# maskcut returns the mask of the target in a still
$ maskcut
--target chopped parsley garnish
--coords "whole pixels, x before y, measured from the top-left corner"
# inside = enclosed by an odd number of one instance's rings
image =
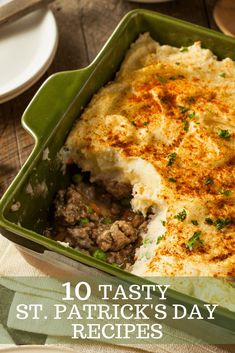
[[[213,220],[210,218],[205,218],[205,223],[209,225],[213,225]]]
[[[185,113],[190,109],[184,106],[178,105],[180,106],[178,106],[181,112],[181,113]]]
[[[163,235],[162,235],[158,237],[156,241],[156,245],[158,245],[161,240],[163,239]]]
[[[187,215],[186,211],[184,208],[183,210],[174,216],[174,218],[179,219],[177,220],[184,221],[186,219]]]
[[[213,179],[209,177],[205,180],[204,184],[207,185],[212,184],[213,183]]]
[[[81,218],[79,222],[80,222],[81,225],[85,225],[89,223],[89,219],[87,218]]]
[[[140,260],[148,260],[149,259],[149,255],[147,251],[146,253],[143,253],[140,258]]]
[[[166,224],[166,221],[162,220],[161,221],[162,224],[165,228]]]
[[[228,218],[225,219],[219,218],[215,220],[214,224],[215,226],[218,230],[222,230],[223,228],[231,223],[231,220]]]
[[[187,121],[185,121],[183,122],[184,126],[184,131],[186,131],[186,133],[189,129],[189,122]]]
[[[159,76],[157,78],[160,83],[163,84],[167,82],[167,79],[165,77]]]
[[[180,52],[188,52],[188,47],[182,47],[180,50]]]
[[[175,62],[176,65],[180,65],[182,63],[178,62]]]
[[[149,238],[145,238],[143,244],[145,244],[146,245],[151,243],[151,240]]]
[[[147,126],[149,123],[149,121],[147,121],[142,124],[145,126]]]
[[[187,248],[191,251],[192,251],[194,246],[198,244],[204,245],[204,241],[200,239],[201,235],[201,231],[196,231],[198,232],[194,232],[193,236],[189,239],[186,245]]]
[[[232,191],[227,189],[225,190],[219,190],[219,193],[225,196],[230,196],[232,192],[230,192]]]
[[[117,263],[116,263],[109,264],[115,268],[119,268],[120,270],[121,265],[118,265]]]
[[[103,251],[101,249],[97,249],[93,252],[92,256],[100,260],[105,261],[107,257],[107,254]]]
[[[188,116],[191,120],[192,119],[195,118],[196,114],[195,112],[191,112],[193,113],[189,113]]]
[[[176,181],[176,179],[172,177],[170,177],[169,176],[168,181],[171,182],[175,183]]]
[[[194,103],[195,101],[195,97],[191,96],[190,95],[187,99],[188,102],[190,103]]]
[[[75,184],[79,184],[82,180],[82,175],[80,174],[75,174],[72,176],[72,180]]]
[[[231,219],[227,218],[223,219],[224,218],[219,218],[214,221],[210,218],[206,218],[205,221],[205,223],[209,225],[213,225],[219,230],[221,230],[226,226],[230,224],[231,224]]]
[[[227,130],[220,130],[218,133],[219,137],[225,139],[230,138],[231,135],[229,131]]]
[[[196,226],[198,225],[198,221],[196,220],[191,220],[191,223]]]
[[[172,166],[176,159],[177,155],[174,151],[173,153],[169,154],[168,157],[168,161],[167,166]]]
[[[176,80],[177,78],[177,76],[172,76],[171,75],[170,80]]]
[[[111,218],[107,217],[108,218],[104,218],[102,221],[103,224],[112,224],[113,222]]]
[[[130,197],[126,197],[122,199],[121,198],[120,202],[123,207],[130,207],[130,203],[132,198]]]
[[[94,211],[91,207],[87,207],[87,213],[90,214],[94,213]]]
[[[226,73],[224,72],[222,73],[220,73],[219,76],[225,78],[226,77]]]

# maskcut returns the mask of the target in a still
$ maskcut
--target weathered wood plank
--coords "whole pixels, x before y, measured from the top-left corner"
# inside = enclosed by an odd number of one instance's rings
[[[89,60],[92,61],[110,35],[122,17],[129,11],[135,8],[144,8],[157,11],[166,14],[205,26],[209,25],[208,24],[204,6],[203,0],[198,0],[187,2],[184,0],[180,0],[167,3],[151,4],[145,4],[128,2],[127,0],[80,0],[79,3],[80,10],[82,14],[82,24],[89,54]]]
[[[0,159],[0,195],[6,189],[27,158],[33,146],[33,141],[29,134],[25,131],[21,125],[21,117],[24,111],[31,99],[47,76],[44,76],[40,81],[35,84],[32,88],[18,97],[10,101],[5,103],[0,106],[0,146],[1,150]]]
[[[0,139],[1,143],[0,144],[1,148],[0,171],[0,194],[2,193],[10,182],[17,171],[20,167],[19,155],[18,148],[15,135],[14,122],[14,118],[10,109],[8,105],[1,106],[0,121]]]
[[[88,63],[88,56],[86,44],[84,37],[82,25],[82,15],[80,11],[79,0],[72,0],[66,1],[62,0],[58,0],[52,3],[50,7],[53,11],[56,18],[57,23],[59,32],[59,40],[57,52],[54,60],[51,66],[48,71],[49,74],[51,74],[58,71],[78,69],[87,65]]]

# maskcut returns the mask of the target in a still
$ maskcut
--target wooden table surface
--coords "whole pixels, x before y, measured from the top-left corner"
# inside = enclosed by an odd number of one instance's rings
[[[117,24],[120,20],[129,10],[140,7],[158,11],[167,14],[207,27],[217,29],[212,17],[212,10],[216,0],[177,0],[168,3],[152,4],[145,4],[129,2],[126,0],[57,0],[51,6],[57,21],[59,32],[59,43],[57,53],[51,66],[43,77],[27,91],[16,98],[10,101],[0,105],[0,197],[6,189],[29,155],[33,145],[33,140],[24,130],[21,126],[21,116],[33,96],[45,79],[50,75],[58,71],[76,69],[83,67],[92,61],[114,29]]]

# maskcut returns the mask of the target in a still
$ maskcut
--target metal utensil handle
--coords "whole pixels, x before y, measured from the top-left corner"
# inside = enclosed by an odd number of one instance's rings
[[[20,18],[42,6],[46,6],[54,0],[20,0],[22,1],[16,0],[12,0],[0,6],[0,25],[6,23],[11,22]]]

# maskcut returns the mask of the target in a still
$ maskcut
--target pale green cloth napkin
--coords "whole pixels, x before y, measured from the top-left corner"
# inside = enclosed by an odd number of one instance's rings
[[[4,327],[1,323],[0,325],[0,337],[1,341],[0,342],[5,345],[5,344],[12,345],[10,344],[14,345],[14,341],[13,340],[6,329]]]
[[[152,344],[143,344],[145,345],[133,344],[131,346],[116,345],[99,342],[76,342],[68,337],[71,335],[71,322],[64,323],[62,328],[60,322],[53,321],[53,325],[49,324],[50,320],[43,321],[41,320],[35,320],[33,327],[30,325],[28,320],[15,320],[15,308],[17,304],[26,303],[40,303],[51,307],[56,303],[61,303],[64,292],[59,281],[51,279],[52,283],[53,291],[44,285],[42,280],[39,285],[37,281],[33,284],[26,279],[19,277],[19,279],[15,278],[0,278],[0,284],[16,292],[9,312],[7,325],[10,328],[31,332],[44,334],[48,336],[45,344],[54,344],[72,348],[81,352],[101,352],[105,353],[128,352],[136,352],[141,351],[157,353],[163,352],[174,353],[207,353],[224,353],[229,351],[213,346],[204,344],[201,340],[175,329],[167,327],[165,331],[165,336],[167,335],[168,342],[175,337],[179,337],[182,343],[178,345],[174,344],[166,344],[162,345]],[[0,276],[43,276],[42,272],[28,264],[17,250],[13,244],[11,244],[0,235]],[[75,266],[74,271],[84,275],[84,267],[79,271],[79,265],[63,257],[60,257],[61,261],[69,262],[69,264]],[[95,269],[86,268],[86,271],[94,273]],[[98,275],[105,278],[107,275],[99,272]],[[48,319],[52,314],[48,309],[47,315]],[[99,298],[93,298],[93,304],[96,299],[98,303]],[[50,261],[53,259],[50,254]],[[59,256],[55,254],[55,258]]]

